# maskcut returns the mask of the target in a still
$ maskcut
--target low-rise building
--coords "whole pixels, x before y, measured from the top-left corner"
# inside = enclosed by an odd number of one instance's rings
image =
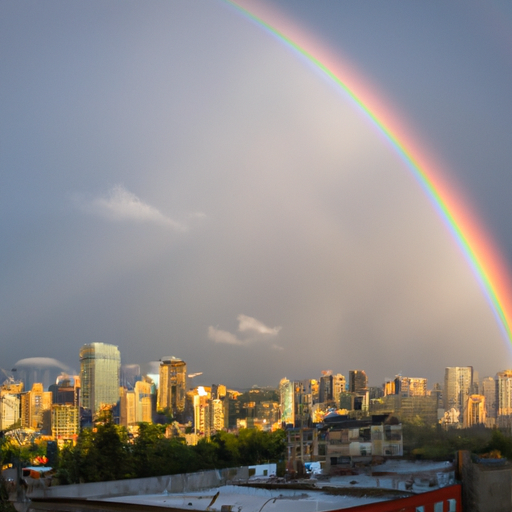
[[[356,460],[364,460],[371,461],[372,457],[398,457],[403,455],[403,449],[402,426],[396,417],[385,415],[375,415],[367,419],[356,420],[343,416],[334,415],[325,418],[323,428],[327,430],[326,443],[326,464],[325,468],[328,473],[336,472],[337,466],[349,465]]]

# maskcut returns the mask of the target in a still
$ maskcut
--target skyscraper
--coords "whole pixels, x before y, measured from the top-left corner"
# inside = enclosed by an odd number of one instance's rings
[[[43,383],[33,383],[31,391],[21,394],[21,424],[23,428],[27,428],[40,429],[43,425],[43,412],[50,410],[52,403],[52,393],[43,391]]]
[[[469,366],[467,367],[447,367],[445,370],[445,382],[443,398],[445,411],[451,410],[452,408],[456,410],[462,415],[460,417],[462,421],[465,406],[468,396],[472,394],[473,380],[473,367]]]
[[[169,409],[172,413],[174,417],[184,412],[185,408],[186,394],[186,374],[187,370],[186,363],[178,358],[170,357],[166,357],[161,360],[159,371],[159,385],[157,397],[157,409],[162,410]]]
[[[498,417],[505,416],[512,416],[512,370],[505,370],[496,374],[496,395],[497,415]]]
[[[319,395],[319,402],[324,403],[329,402],[333,400],[333,376],[329,373],[328,375],[324,375],[320,378]]]
[[[466,400],[464,415],[464,427],[468,428],[474,425],[481,424],[485,423],[486,417],[485,400],[485,396],[473,394],[469,396]]]
[[[355,393],[363,393],[367,391],[368,385],[368,380],[365,371],[361,370],[349,370],[349,391]]]
[[[334,374],[333,377],[333,399],[336,404],[336,407],[339,407],[340,400],[341,394],[345,392],[346,384],[345,377],[341,374]]]
[[[488,420],[496,418],[497,414],[496,389],[496,380],[491,377],[485,377],[481,383],[482,393],[485,397],[486,416]]]
[[[93,415],[97,414],[103,406],[109,406],[114,405],[119,401],[120,363],[120,353],[117,346],[109,344],[95,342],[88,344],[82,346],[80,351],[81,403],[82,407],[91,411]]]
[[[282,378],[279,384],[280,404],[281,420],[284,425],[290,425],[294,426],[295,422],[295,406],[294,383],[286,378]]]

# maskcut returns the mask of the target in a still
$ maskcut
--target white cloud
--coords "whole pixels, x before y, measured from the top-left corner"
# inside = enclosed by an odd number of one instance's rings
[[[15,367],[19,366],[21,367],[26,366],[49,367],[57,367],[65,371],[70,372],[74,371],[64,363],[58,360],[53,358],[43,357],[31,357],[29,358],[25,358],[20,360],[15,363]]]
[[[132,221],[140,223],[150,222],[171,228],[178,231],[187,231],[187,226],[170,218],[161,213],[158,209],[142,201],[141,199],[121,185],[115,185],[109,192],[108,197],[99,197],[88,203],[82,205],[86,211],[102,216],[110,220],[117,221]]]
[[[267,335],[277,335],[281,327],[270,328],[261,322],[256,319],[252,317],[247,316],[243,314],[239,314],[237,318],[239,323],[238,331],[242,332],[251,331]]]
[[[237,317],[239,324],[237,331],[244,334],[240,337],[235,334],[210,326],[208,329],[208,338],[216,343],[221,343],[235,345],[248,345],[254,342],[275,338],[278,334],[281,328],[280,326],[271,328],[267,326],[263,323],[256,319],[240,313]],[[282,351],[282,347],[274,344],[272,348]]]
[[[243,340],[239,340],[235,335],[227,331],[221,330],[211,326],[208,329],[208,338],[216,343],[221,343],[235,345],[242,345],[246,344]]]

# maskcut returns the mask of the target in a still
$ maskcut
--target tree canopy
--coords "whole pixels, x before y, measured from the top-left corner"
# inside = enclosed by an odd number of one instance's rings
[[[222,468],[278,461],[283,458],[286,446],[285,434],[282,430],[271,433],[245,429],[240,431],[238,435],[222,431],[213,436],[210,440],[202,439],[194,446],[188,446],[182,438],[165,438],[165,426],[153,424],[140,423],[137,437],[130,438],[125,428],[115,425],[110,421],[106,421],[95,429],[84,429],[80,434],[76,445],[63,448],[60,453],[57,474],[61,483],[72,483],[102,481],[130,478],[138,478],[191,472],[208,469]]]

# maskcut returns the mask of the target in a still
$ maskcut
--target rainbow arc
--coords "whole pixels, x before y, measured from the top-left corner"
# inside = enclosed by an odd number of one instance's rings
[[[440,165],[434,162],[414,139],[409,135],[412,131],[406,128],[406,123],[397,117],[396,112],[388,107],[348,63],[342,61],[340,56],[333,57],[328,50],[290,20],[263,4],[251,2],[254,9],[250,10],[231,0],[225,0],[245,17],[270,33],[282,43],[291,48],[329,79],[349,98],[387,140],[395,152],[400,156],[421,187],[444,222],[468,263],[484,294],[503,334],[508,341],[512,343],[512,307],[509,274],[495,245],[462,199],[443,176]]]

